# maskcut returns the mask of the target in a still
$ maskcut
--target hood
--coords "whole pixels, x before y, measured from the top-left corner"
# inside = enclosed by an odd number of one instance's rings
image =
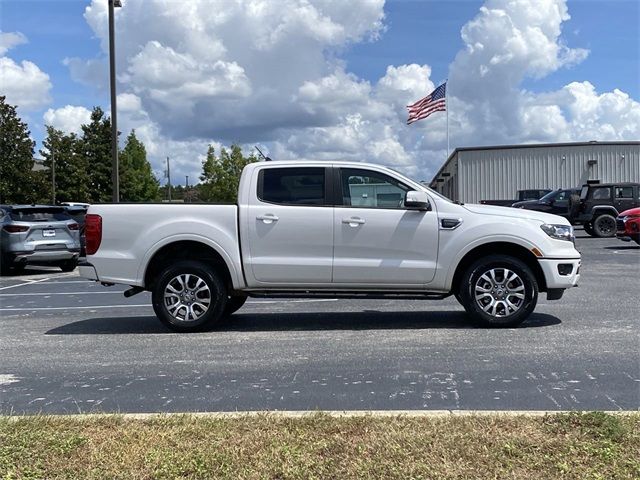
[[[640,215],[640,207],[636,207],[638,208],[634,208],[626,210],[620,213],[618,216],[621,217],[632,215]]]
[[[526,200],[524,201],[520,201],[516,202],[511,205],[513,207],[517,207],[531,205],[536,205],[540,204],[540,201],[538,200]]]
[[[566,218],[560,216],[527,209],[474,204],[464,204],[464,208],[473,213],[480,214],[534,220],[544,223],[563,225],[571,225]]]

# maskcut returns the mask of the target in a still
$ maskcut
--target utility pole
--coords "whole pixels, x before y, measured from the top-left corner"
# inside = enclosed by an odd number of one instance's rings
[[[111,107],[111,137],[112,159],[112,200],[115,204],[119,202],[119,173],[118,150],[117,112],[116,95],[116,76],[115,53],[115,37],[114,14],[114,7],[121,7],[121,0],[108,0],[109,47],[110,67],[110,85]]]
[[[188,180],[190,176],[186,175],[186,180],[184,196],[185,201],[188,202],[189,198],[188,194],[189,194],[188,188],[189,188]]]
[[[167,157],[167,165],[168,191],[168,199],[170,203],[171,201],[171,186],[170,167],[170,161],[168,155]]]
[[[52,169],[52,205],[56,205],[56,191],[55,170],[55,155],[52,147],[51,151]]]

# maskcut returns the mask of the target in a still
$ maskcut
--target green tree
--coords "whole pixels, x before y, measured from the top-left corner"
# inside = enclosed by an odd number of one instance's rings
[[[237,192],[241,173],[243,168],[250,163],[256,162],[257,158],[252,154],[245,158],[239,145],[233,144],[230,148],[230,153],[226,148],[222,148],[219,157],[216,157],[214,147],[209,145],[206,158],[203,162],[203,171],[200,177],[201,183],[198,189],[200,201],[209,202],[237,202]]]
[[[104,116],[103,110],[99,107],[94,107],[91,116],[90,124],[82,125],[83,134],[80,144],[80,153],[86,160],[88,165],[89,187],[90,203],[95,203],[108,202],[112,200],[111,155],[111,124],[110,119]]]
[[[135,130],[132,130],[127,138],[125,146],[120,155],[120,197],[123,201],[140,202],[158,200],[160,195],[159,188],[159,183],[153,174],[150,164],[147,159],[145,145],[135,136]]]
[[[26,123],[22,122],[16,111],[16,107],[5,102],[5,96],[0,96],[0,203],[31,203],[41,200],[40,193],[36,188],[36,179],[33,170],[34,162],[33,158],[35,143],[30,137],[30,132]]]
[[[75,133],[68,134],[47,125],[47,136],[43,142],[43,148],[40,153],[44,159],[43,164],[47,169],[47,179],[48,185],[52,185],[53,165],[55,161],[55,172],[56,202],[74,201],[79,202],[89,202],[91,198],[89,190],[90,186],[89,169],[86,157],[81,153],[81,142]]]

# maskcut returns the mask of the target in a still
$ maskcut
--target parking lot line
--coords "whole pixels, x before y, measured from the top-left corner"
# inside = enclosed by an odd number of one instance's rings
[[[0,294],[0,297],[30,296],[39,296],[62,295],[85,295],[108,294],[123,294],[123,291],[94,292],[88,292],[84,291],[82,292],[51,292],[21,293],[12,293]]]
[[[2,287],[0,287],[0,291],[18,287],[23,286],[31,285],[36,283],[40,283],[50,279],[49,277],[46,278],[37,280],[29,281],[28,281],[24,283],[13,285]]]

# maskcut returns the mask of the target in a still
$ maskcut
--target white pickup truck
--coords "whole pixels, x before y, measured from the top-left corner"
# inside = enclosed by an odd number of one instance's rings
[[[535,308],[539,292],[545,292],[550,300],[560,299],[565,289],[578,285],[581,254],[575,249],[573,230],[566,218],[534,211],[490,206],[457,204],[391,169],[357,162],[299,162],[263,162],[247,165],[241,176],[237,205],[197,204],[115,204],[91,205],[86,218],[86,261],[80,265],[81,276],[107,284],[130,284],[125,297],[146,290],[152,292],[152,304],[159,319],[173,330],[184,332],[208,328],[239,309],[249,296],[441,299],[454,294],[473,320],[485,326],[514,326],[524,321]]]

